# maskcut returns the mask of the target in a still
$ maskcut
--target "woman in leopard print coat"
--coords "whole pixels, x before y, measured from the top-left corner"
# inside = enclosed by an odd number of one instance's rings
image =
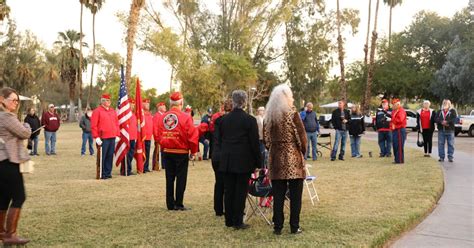
[[[274,201],[273,215],[274,229],[274,234],[280,235],[283,227],[284,218],[283,209],[286,194],[288,187],[290,194],[290,221],[291,233],[296,234],[301,232],[299,225],[299,217],[301,209],[301,202],[303,186],[303,181],[306,176],[303,157],[306,151],[307,142],[305,130],[299,114],[295,111],[293,95],[289,86],[283,84],[274,88],[267,105],[267,110],[264,122],[264,141],[269,153],[268,161],[270,178],[272,182]]]

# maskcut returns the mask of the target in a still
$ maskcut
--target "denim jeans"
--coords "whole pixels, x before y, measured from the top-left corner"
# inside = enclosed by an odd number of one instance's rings
[[[202,136],[199,140],[199,142],[203,144],[204,149],[203,154],[203,159],[208,159],[209,143],[208,141],[206,144],[205,140],[207,140],[203,137]]]
[[[88,145],[90,155],[94,155],[93,142],[92,134],[89,132],[83,132],[82,135],[82,142],[81,151],[81,155],[84,155],[86,151],[86,143],[88,142],[89,147]]]
[[[392,135],[390,131],[379,131],[378,134],[378,142],[380,149],[380,155],[383,156],[390,156],[391,154],[392,139]]]
[[[53,132],[45,131],[45,151],[47,155],[56,153],[55,152],[56,134],[56,132]]]
[[[348,133],[346,130],[335,130],[335,140],[332,152],[331,153],[331,159],[335,159],[338,150],[339,142],[341,145],[339,155],[339,159],[344,159],[346,141]]]
[[[37,149],[39,141],[39,137],[38,135],[36,136],[35,137],[31,139],[32,143],[32,146],[31,155],[37,155],[38,153],[37,154]]]
[[[445,143],[447,143],[448,149],[448,159],[453,159],[454,151],[454,139],[455,137],[454,132],[452,132],[440,130],[439,132],[438,130],[438,149],[439,157],[442,159],[446,158],[445,157]]]
[[[307,148],[305,156],[305,160],[309,158],[310,146],[311,144],[312,150],[312,159],[315,160],[317,159],[317,132],[306,132],[307,136],[307,142],[308,140]]]
[[[361,136],[355,136],[351,135],[350,138],[351,149],[351,153],[352,157],[360,156],[361,155],[360,152]]]

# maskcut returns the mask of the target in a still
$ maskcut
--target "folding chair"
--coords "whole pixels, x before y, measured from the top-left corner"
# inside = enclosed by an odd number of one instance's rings
[[[332,149],[332,144],[331,133],[320,133],[318,136],[318,141],[317,143],[318,147],[328,149],[330,152]],[[317,152],[318,157],[322,157],[322,153],[319,148]],[[326,137],[329,140],[321,142],[321,139],[322,137],[324,141]]]
[[[317,178],[316,176],[312,176],[310,173],[309,168],[313,167],[309,164],[306,164],[305,168],[306,172],[306,177],[304,181],[306,188],[310,197],[311,202],[313,206],[315,205],[314,200],[315,198],[318,202],[319,200],[319,198],[314,182]]]
[[[263,169],[259,169],[252,174],[249,184],[249,191],[247,197],[248,206],[245,213],[245,221],[248,221],[251,217],[256,216],[261,216],[268,225],[272,225],[272,221],[270,221],[270,214],[272,213],[273,201],[271,189],[271,184],[267,174],[269,170]]]

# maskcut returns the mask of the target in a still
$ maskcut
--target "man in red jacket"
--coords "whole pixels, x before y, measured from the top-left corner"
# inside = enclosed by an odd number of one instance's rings
[[[132,172],[132,163],[134,156],[137,137],[138,128],[137,123],[137,119],[135,113],[135,100],[131,99],[129,100],[130,104],[132,116],[130,117],[129,124],[129,133],[130,145],[126,160],[127,171],[126,176],[134,175]],[[120,175],[125,175],[125,172],[123,168]]]
[[[151,142],[153,134],[153,117],[150,111],[150,100],[148,99],[143,99],[143,106],[145,121],[145,125],[143,130],[145,135],[145,156],[146,156],[144,164],[144,173],[150,172],[149,166],[150,160],[150,156]]]
[[[163,152],[163,160],[166,166],[166,202],[168,210],[190,210],[184,206],[183,201],[184,193],[186,185],[189,159],[193,159],[198,149],[198,133],[194,125],[191,116],[182,112],[183,102],[183,96],[178,92],[174,92],[170,98],[170,110],[163,116],[161,124],[158,125],[157,135],[157,139]],[[176,194],[174,190],[174,183],[176,179]]]
[[[112,170],[113,159],[115,147],[115,143],[118,138],[120,132],[117,114],[115,110],[110,107],[111,103],[109,94],[103,94],[101,97],[101,105],[94,110],[91,119],[91,129],[92,135],[97,145],[102,147],[102,168],[101,179],[108,179],[112,178],[111,174]]]
[[[56,133],[60,126],[60,118],[56,112],[55,113],[55,108],[54,104],[49,104],[48,107],[48,111],[44,112],[41,119],[41,123],[44,127],[45,132],[45,149],[46,155],[56,155],[55,145],[56,143]]]
[[[164,102],[160,102],[155,106],[157,107],[157,111],[153,117],[153,133],[155,144],[154,143],[155,147],[153,154],[153,159],[152,164],[153,164],[152,168],[159,168],[157,164],[161,160],[159,159],[160,153],[162,157],[162,152],[160,152],[158,140],[157,142],[158,133],[157,135],[158,129],[158,127],[161,122],[163,117],[166,112],[166,106]],[[165,170],[165,166],[162,159],[161,161],[161,168]]]
[[[391,123],[392,136],[394,156],[395,160],[394,164],[404,164],[404,145],[406,138],[406,121],[407,117],[406,113],[401,104],[399,99],[394,99],[392,105],[393,103],[393,109]]]

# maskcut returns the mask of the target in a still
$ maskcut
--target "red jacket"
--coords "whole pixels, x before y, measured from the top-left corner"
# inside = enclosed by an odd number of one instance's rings
[[[41,125],[42,125],[46,126],[44,127],[45,131],[51,132],[55,132],[59,129],[60,125],[60,119],[58,115],[54,112],[55,113],[49,113],[51,112],[47,111],[43,113],[41,120]]]
[[[130,140],[137,140],[137,130],[138,132],[137,123],[137,119],[135,114],[133,112],[132,115],[129,121],[129,136]]]
[[[398,110],[394,110],[392,113],[392,117],[391,124],[392,130],[403,128],[406,128],[407,118],[407,116],[405,111],[401,106]]]
[[[161,122],[162,125],[162,119],[165,113],[159,112],[160,111],[156,112],[154,116],[153,117],[153,134],[155,142],[158,142],[158,128]]]
[[[148,111],[144,111],[145,124],[143,130],[143,131],[145,135],[145,140],[148,141],[152,139],[153,133],[153,118],[152,114]]]
[[[189,150],[193,154],[198,151],[198,132],[194,126],[192,117],[190,115],[183,112],[174,106],[170,111],[166,112],[163,117],[163,121],[158,125],[157,135],[158,139],[157,140],[159,143],[162,151],[167,153],[182,154],[189,154]]]
[[[209,125],[206,123],[199,123],[201,124],[197,127],[198,129],[198,134],[199,138],[200,138],[206,134],[209,130]]]
[[[98,137],[102,139],[114,138],[119,136],[120,131],[119,126],[118,119],[116,111],[112,107],[107,110],[102,106],[100,106],[93,110],[91,121],[91,129],[92,135],[94,139]]]
[[[212,115],[209,128],[211,133],[213,133],[215,130],[215,120],[216,120],[223,115],[221,112],[218,112]]]

